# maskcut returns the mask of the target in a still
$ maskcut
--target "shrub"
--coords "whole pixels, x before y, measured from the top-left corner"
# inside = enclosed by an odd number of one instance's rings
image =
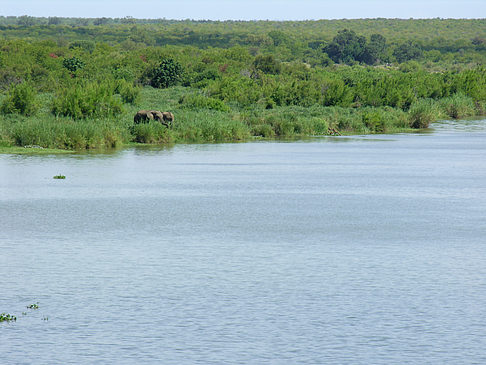
[[[146,76],[151,86],[157,88],[167,88],[175,85],[182,79],[183,75],[183,68],[178,62],[171,58],[164,58],[160,63],[160,64],[148,70]]]
[[[459,93],[447,98],[441,99],[440,103],[443,109],[448,116],[455,119],[462,118],[475,115],[476,111],[475,105],[473,99],[463,94]]]
[[[70,57],[72,58],[67,58],[63,60],[63,67],[70,71],[70,72],[74,74],[77,70],[83,68],[84,66],[84,62],[80,59],[76,57]]]
[[[263,56],[264,55],[260,55],[255,58],[255,59],[253,63],[253,67],[257,70],[262,72],[266,74],[279,74],[281,71],[281,66],[280,62],[275,59],[273,55],[269,55]]]
[[[120,95],[122,100],[124,103],[135,104],[138,100],[141,92],[140,87],[135,87],[132,83],[128,82],[123,79],[120,79],[116,81],[115,92],[116,93]]]
[[[195,109],[207,109],[220,111],[224,112],[228,112],[232,109],[228,106],[221,100],[196,94],[190,95],[184,95],[181,99],[180,97],[179,103],[184,107]]]
[[[113,96],[114,90],[108,83],[86,82],[81,83],[74,83],[70,86],[59,90],[54,99],[51,110],[53,114],[58,115],[68,116],[76,119],[80,119],[88,117],[101,117],[103,118],[115,116],[122,112],[122,106],[120,101]]]
[[[422,99],[412,104],[409,111],[410,126],[413,128],[418,129],[428,128],[430,123],[434,120],[440,115],[433,104],[432,100],[428,99]]]
[[[380,111],[376,110],[365,110],[362,115],[362,120],[366,127],[371,131],[377,133],[382,133],[386,132],[386,116],[381,113]]]
[[[15,113],[22,114],[28,116],[32,115],[36,112],[39,107],[39,104],[37,98],[37,94],[35,90],[31,84],[26,82],[16,85],[12,85],[9,92],[7,96],[3,101],[0,107],[0,111],[4,114],[11,114]]]

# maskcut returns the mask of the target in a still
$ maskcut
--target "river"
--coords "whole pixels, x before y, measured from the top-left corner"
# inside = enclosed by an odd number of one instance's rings
[[[1,364],[468,364],[486,364],[486,120],[435,123],[427,133],[316,138],[295,142],[261,142],[226,144],[180,145],[169,148],[133,148],[110,153],[36,156],[0,154],[0,311],[16,315],[17,322],[0,323]],[[66,180],[52,179],[61,172]],[[25,308],[36,302],[40,309]]]

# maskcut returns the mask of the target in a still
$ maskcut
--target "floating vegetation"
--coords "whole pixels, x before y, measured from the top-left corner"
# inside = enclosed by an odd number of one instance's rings
[[[0,322],[4,322],[16,321],[16,316],[9,314],[5,313],[1,313],[0,316]]]
[[[52,178],[57,179],[64,179],[67,177],[61,174],[58,175],[56,175]]]
[[[39,309],[38,303],[34,304],[32,304],[26,307],[29,309]]]

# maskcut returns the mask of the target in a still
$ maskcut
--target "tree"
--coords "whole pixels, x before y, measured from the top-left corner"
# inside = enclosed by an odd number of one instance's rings
[[[280,62],[275,59],[273,55],[269,55],[263,56],[264,55],[260,55],[255,58],[253,65],[255,69],[267,74],[279,74],[281,70],[281,66]]]
[[[376,63],[385,58],[387,45],[386,44],[386,38],[380,34],[372,34],[369,42],[367,48],[367,52],[369,56],[369,64]]]
[[[61,18],[57,17],[49,17],[48,20],[48,25],[57,25],[61,24]]]
[[[84,62],[80,59],[76,57],[70,57],[72,58],[67,58],[63,60],[63,67],[64,67],[72,73],[74,74],[77,70],[83,68],[84,66]]]
[[[101,18],[96,18],[93,23],[93,24],[97,26],[100,25],[104,25],[108,23],[109,19],[110,18],[103,17]]]
[[[353,61],[364,62],[366,59],[366,38],[362,36],[359,36],[352,30],[345,29],[338,32],[331,43],[324,48],[324,50],[334,62],[338,62],[353,63]]]
[[[178,62],[171,58],[164,58],[158,65],[148,70],[147,77],[151,86],[157,88],[167,88],[171,86],[176,85],[182,79],[183,73],[183,68]]]
[[[130,16],[127,16],[123,18],[122,17],[121,22],[123,24],[135,24],[136,22],[134,18]]]
[[[405,62],[410,60],[417,59],[421,57],[423,53],[422,49],[413,41],[408,41],[401,44],[394,50],[393,54],[399,63]]]
[[[31,16],[24,15],[19,17],[18,18],[17,23],[19,26],[23,26],[27,27],[32,26],[35,24],[35,18]]]

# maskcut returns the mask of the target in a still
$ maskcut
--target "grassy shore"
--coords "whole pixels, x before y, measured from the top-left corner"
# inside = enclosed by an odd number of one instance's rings
[[[134,105],[126,104],[121,115],[113,117],[74,120],[68,117],[53,116],[49,107],[54,96],[50,94],[43,94],[41,98],[42,104],[40,110],[33,116],[28,117],[16,114],[0,115],[0,153],[56,153],[60,151],[67,151],[93,149],[110,149],[135,143],[154,144],[187,143],[204,143],[246,141],[258,138],[272,139],[277,138],[294,138],[312,136],[365,134],[411,132],[427,128],[430,122],[443,119],[463,118],[484,113],[485,105],[472,102],[471,98],[462,95],[458,95],[438,100],[422,99],[411,105],[408,111],[389,107],[364,107],[358,108],[328,107],[315,105],[310,107],[257,105],[251,108],[242,108],[214,102],[210,99],[198,97],[195,89],[180,87],[165,89],[157,89],[146,87],[141,90],[140,102]],[[156,122],[134,125],[133,116],[139,109],[154,109],[173,112],[175,116],[173,127],[169,129]]]

